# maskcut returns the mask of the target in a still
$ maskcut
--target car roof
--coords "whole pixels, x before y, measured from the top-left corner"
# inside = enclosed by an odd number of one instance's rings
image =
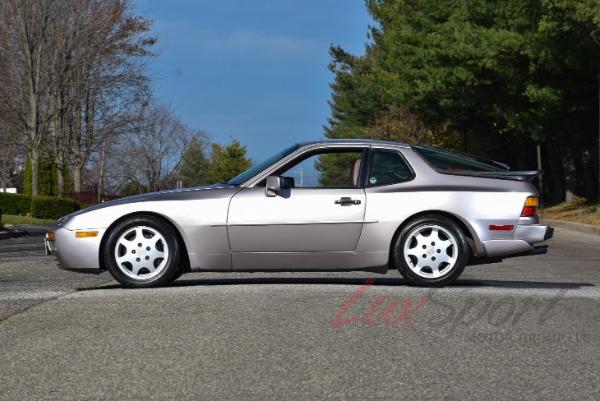
[[[302,142],[298,143],[299,146],[318,145],[322,144],[341,145],[345,145],[349,144],[354,145],[361,145],[370,146],[374,145],[402,147],[411,147],[412,145],[402,142],[385,141],[381,140],[367,139],[344,138],[342,139],[325,139]]]

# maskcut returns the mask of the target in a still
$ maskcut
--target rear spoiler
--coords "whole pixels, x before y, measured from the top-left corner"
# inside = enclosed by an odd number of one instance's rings
[[[535,170],[533,171],[499,171],[485,172],[465,171],[456,174],[462,175],[486,178],[501,179],[521,181],[531,181],[538,177],[542,175],[542,170]]]

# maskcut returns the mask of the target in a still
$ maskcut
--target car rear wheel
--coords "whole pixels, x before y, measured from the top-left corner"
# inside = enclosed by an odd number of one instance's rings
[[[455,280],[463,271],[469,257],[468,244],[461,227],[452,220],[444,216],[438,215],[425,215],[411,221],[400,231],[393,245],[393,262],[403,276],[410,284],[422,286],[443,286]]]
[[[107,264],[107,268],[114,278],[122,284],[129,287],[150,287],[168,284],[180,275],[180,247],[174,230],[170,225],[159,219],[152,216],[136,216],[124,220],[111,229],[104,248],[104,259]]]

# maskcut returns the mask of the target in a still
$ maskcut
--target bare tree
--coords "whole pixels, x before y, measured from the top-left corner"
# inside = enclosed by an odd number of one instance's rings
[[[84,40],[92,38],[92,45],[81,46],[81,61],[76,76],[75,86],[77,95],[75,99],[76,109],[81,112],[80,124],[74,126],[71,150],[73,158],[72,165],[75,192],[81,192],[81,174],[84,166],[91,153],[106,137],[122,133],[131,122],[132,111],[131,106],[148,96],[147,80],[144,74],[145,58],[151,54],[148,48],[154,44],[155,39],[149,36],[150,22],[145,19],[131,15],[128,2],[121,0],[82,0],[89,4],[90,11],[84,16],[89,20],[81,25],[89,28],[80,36]]]
[[[38,192],[39,161],[48,128],[49,116],[51,112],[48,102],[49,81],[47,72],[48,50],[51,46],[50,28],[56,21],[55,0],[5,0],[0,3],[0,88],[3,92],[1,112],[12,117],[6,118],[15,126],[20,127],[32,167],[32,191],[35,196]]]
[[[188,142],[193,134],[179,119],[175,117],[168,107],[161,105],[151,105],[141,109],[139,117],[134,125],[132,133],[126,137],[122,143],[118,145],[119,151],[115,152],[121,161],[120,168],[125,181],[139,183],[149,190],[159,190],[174,185],[174,181],[184,152]]]
[[[0,129],[0,189],[8,187],[16,186],[15,177],[19,171],[24,155],[25,151],[23,147],[19,145],[16,132],[10,130],[5,126]]]
[[[45,151],[59,171],[58,191],[64,193],[63,171],[68,166],[72,172],[74,192],[82,192],[82,174],[91,154],[99,149],[108,136],[121,134],[131,122],[132,110],[148,96],[148,81],[145,75],[145,63],[155,39],[150,35],[150,21],[132,14],[130,0],[7,0],[0,3],[0,90],[3,94],[0,103],[0,118],[5,126],[9,126],[22,133],[22,139],[32,164],[32,191],[35,196],[38,192],[39,158]]]

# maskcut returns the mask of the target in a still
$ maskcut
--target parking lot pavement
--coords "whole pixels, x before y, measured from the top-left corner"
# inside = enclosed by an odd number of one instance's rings
[[[75,274],[58,269],[53,258],[45,256],[43,236],[33,236],[8,239],[0,241],[0,322],[10,316],[41,303],[83,288],[101,284],[110,281],[110,277],[106,274],[100,275],[91,275]]]
[[[118,286],[106,275],[90,276],[59,271],[50,259],[35,255],[35,245],[20,244],[29,256],[16,257],[0,242],[0,295],[0,325],[0,399],[113,399],[126,400],[149,399],[357,399],[545,399],[600,400],[600,254],[600,237],[560,229],[555,233],[549,255],[510,259],[500,264],[469,267],[456,285],[434,290],[406,286],[397,273],[374,275],[367,273],[194,274],[185,276],[169,287],[129,291]],[[20,298],[28,302],[28,294],[38,294],[34,303],[22,307],[13,303]]]

